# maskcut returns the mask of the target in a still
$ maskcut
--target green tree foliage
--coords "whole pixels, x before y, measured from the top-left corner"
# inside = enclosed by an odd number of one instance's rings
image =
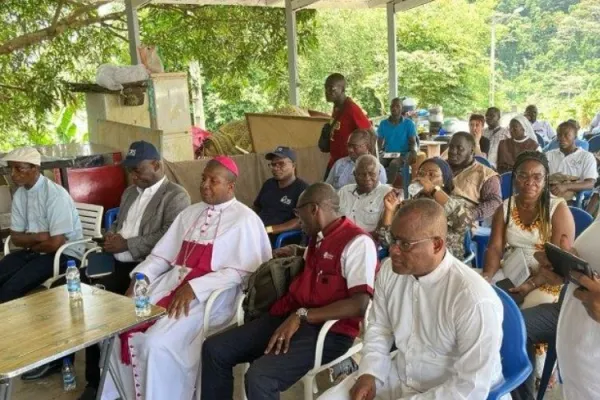
[[[521,111],[527,103],[537,103],[544,117],[554,122],[575,116],[584,126],[600,107],[600,0],[437,0],[429,4],[397,15],[399,95],[415,97],[423,107],[440,103],[448,115],[463,116],[474,110],[483,110],[488,104],[490,27],[493,15],[509,14],[518,7],[525,7],[520,15],[498,23],[497,104],[506,109],[516,106]],[[83,109],[83,98],[67,91],[63,81],[93,81],[97,66],[103,63],[127,64],[129,60],[123,3],[107,0],[4,0],[0,2],[0,125],[0,149],[37,142],[41,144],[79,140],[84,136],[73,127],[73,111]],[[191,61],[197,60],[202,67],[204,100],[208,125],[211,129],[249,112],[263,111],[287,104],[288,90],[284,10],[279,8],[153,4],[140,10],[140,24],[143,43],[157,45],[167,71],[185,71]],[[349,80],[349,92],[371,116],[385,114],[388,108],[388,67],[386,17],[384,8],[376,10],[328,11],[301,10],[297,15],[300,53],[299,79],[302,106],[327,112],[332,106],[324,102],[323,79],[332,72],[342,72]]]
[[[399,94],[417,98],[422,107],[437,104],[443,105],[448,114],[462,114],[484,106],[487,100],[488,74],[488,63],[485,51],[490,40],[486,22],[492,10],[493,1],[480,1],[475,4],[464,0],[439,0],[431,4],[397,15]],[[332,71],[342,72],[350,83],[350,92],[370,115],[375,116],[388,112],[388,64],[386,18],[385,10],[373,10],[320,12],[317,18],[318,29],[317,33],[318,47],[305,55],[301,61],[301,88],[302,100],[306,105],[321,109],[328,109],[323,97],[323,80]]]
[[[600,66],[598,62],[600,55],[600,0],[566,0],[562,1],[540,0],[530,0],[525,3],[525,8],[520,18],[513,19],[508,25],[506,34],[499,44],[500,69],[504,78],[500,88],[506,95],[507,103],[516,104],[522,108],[528,103],[537,103],[543,116],[555,123],[574,117],[585,127],[600,108]],[[498,6],[500,10],[509,12],[523,3],[516,0],[502,0]]]

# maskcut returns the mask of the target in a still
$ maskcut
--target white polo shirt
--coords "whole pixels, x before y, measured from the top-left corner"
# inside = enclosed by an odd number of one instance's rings
[[[535,133],[540,135],[544,139],[545,143],[549,143],[556,137],[556,133],[550,124],[546,121],[541,121],[537,120],[531,125]]]
[[[550,174],[560,173],[565,175],[577,177],[582,180],[589,179],[597,179],[598,175],[596,160],[593,154],[578,147],[575,152],[565,156],[559,148],[548,152],[546,154],[549,164]]]
[[[369,193],[358,194],[357,190],[357,184],[351,184],[343,187],[339,190],[340,204],[340,209],[342,213],[353,221],[361,228],[367,232],[372,232],[376,230],[380,218],[384,210],[384,196],[393,189],[388,185],[384,184],[380,184]]]

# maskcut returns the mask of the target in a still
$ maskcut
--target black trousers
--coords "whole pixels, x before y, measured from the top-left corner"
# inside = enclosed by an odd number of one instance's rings
[[[535,345],[542,343],[554,344],[556,340],[557,327],[561,303],[546,303],[522,311],[526,327],[527,337],[527,350],[529,358],[534,368],[532,373],[523,384],[511,393],[513,400],[534,400],[536,397],[535,382],[535,371],[536,367],[535,352]]]
[[[30,250],[19,250],[6,255],[0,262],[0,304],[6,302],[19,298],[25,295],[30,291],[36,288],[53,276],[53,266],[55,254],[42,254],[34,252]],[[66,265],[69,260],[75,260],[78,265],[79,261],[72,257],[63,254],[60,258],[60,272],[66,271]]]
[[[245,376],[245,384],[246,394],[249,400],[279,400],[279,393],[286,390],[305,375],[313,367],[317,338],[321,326],[303,323],[292,338],[288,354],[270,354],[265,356],[264,352],[272,335],[285,319],[284,317],[265,316],[241,326],[210,338],[204,343],[202,351],[202,400],[228,400],[233,398],[233,366],[242,363],[252,363]],[[343,355],[351,346],[354,340],[347,336],[330,332],[325,339],[323,359],[324,364]]]
[[[115,266],[114,271],[111,275],[91,280],[90,284],[99,284],[104,286],[106,290],[114,293],[123,294],[127,291],[131,282],[130,273],[138,264],[137,262],[131,263],[125,263],[115,260]],[[85,375],[88,386],[98,389],[100,378],[100,349],[99,345],[94,345],[86,348],[86,368]]]

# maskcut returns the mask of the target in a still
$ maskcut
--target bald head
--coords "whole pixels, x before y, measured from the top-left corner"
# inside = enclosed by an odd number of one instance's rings
[[[326,183],[320,182],[311,185],[302,193],[298,201],[299,205],[310,203],[318,204],[322,207],[330,208],[333,211],[337,213],[339,209],[339,202],[340,202],[338,194],[332,186]]]
[[[409,227],[412,232],[418,232],[419,237],[438,237],[446,239],[447,231],[447,219],[443,207],[434,200],[425,198],[420,198],[406,202],[399,210],[394,220],[394,225],[396,228],[403,227],[399,230],[405,230]]]

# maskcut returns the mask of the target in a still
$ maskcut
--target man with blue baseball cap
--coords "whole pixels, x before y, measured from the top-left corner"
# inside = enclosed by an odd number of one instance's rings
[[[273,176],[264,183],[254,203],[253,207],[265,225],[268,234],[273,244],[279,234],[286,231],[299,228],[299,221],[294,212],[300,194],[309,186],[306,182],[296,176],[296,153],[291,147],[279,146],[271,152],[266,154],[265,159],[269,161],[269,166]]]
[[[156,244],[167,231],[177,216],[192,203],[186,190],[181,186],[169,181],[164,172],[160,154],[153,144],[145,141],[133,142],[121,164],[130,175],[132,184],[122,195],[118,217],[106,234],[103,246],[104,252],[114,254],[115,266],[112,274],[94,281],[105,286],[106,290],[121,294],[126,293],[131,281],[130,274],[135,267],[149,255]],[[80,400],[95,399],[100,379],[99,361],[100,353],[98,346],[92,346],[86,349],[86,372],[87,386]]]

